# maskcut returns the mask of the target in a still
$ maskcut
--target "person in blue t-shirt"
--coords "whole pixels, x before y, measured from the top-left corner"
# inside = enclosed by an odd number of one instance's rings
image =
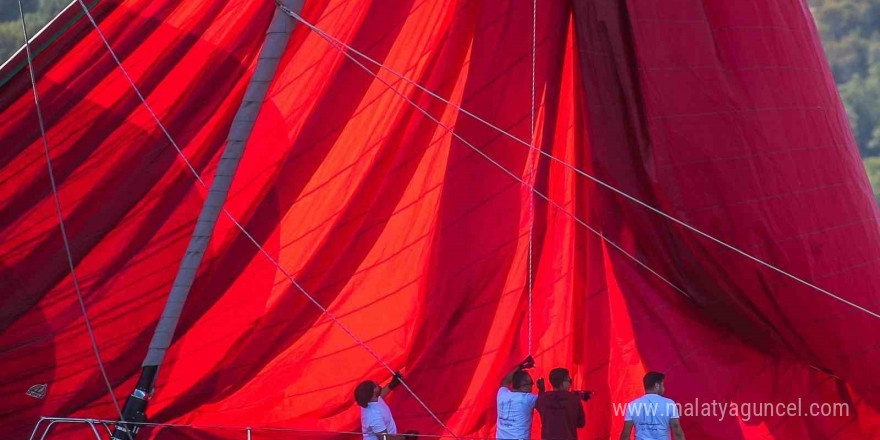
[[[409,431],[403,435],[398,435],[397,427],[390,410],[383,398],[389,394],[402,380],[402,373],[396,372],[389,384],[381,388],[376,382],[369,380],[364,381],[357,386],[354,392],[354,400],[361,408],[361,418],[363,440],[414,440],[415,431]]]
[[[632,431],[635,426],[635,440],[670,440],[670,428],[676,440],[686,440],[679,421],[680,416],[678,408],[674,401],[662,396],[665,392],[664,379],[666,375],[656,372],[649,372],[644,376],[643,381],[646,394],[630,402],[627,407],[624,419],[625,422],[619,440],[630,440]]]
[[[496,440],[522,440],[530,437],[533,412],[538,396],[530,392],[535,383],[525,369],[534,367],[534,359],[529,355],[525,360],[503,378],[497,394],[497,407]],[[538,384],[539,390],[543,391],[543,379],[539,379]]]

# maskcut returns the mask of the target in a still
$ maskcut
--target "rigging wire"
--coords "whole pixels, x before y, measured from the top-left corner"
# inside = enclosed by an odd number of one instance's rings
[[[876,318],[880,318],[880,314],[839,296],[833,293],[746,252],[711,235],[639,199],[555,156],[538,148],[497,126],[453,103],[432,91],[332,36],[317,27],[292,10],[283,6],[276,0],[284,12],[311,29],[332,44],[339,45],[334,47],[354,62],[354,58],[347,52],[353,53],[411,85],[492,129],[527,147],[536,153],[547,158],[640,206],[686,229],[757,263],[791,279]],[[365,70],[378,79],[378,75],[365,66],[361,65]],[[388,85],[390,89],[394,90],[392,86]]]
[[[100,372],[114,407],[121,420],[123,420],[122,411],[114,392],[100,354],[99,347],[89,317],[76,272],[68,235],[65,226],[62,207],[55,179],[47,136],[41,110],[35,72],[30,47],[30,40],[27,28],[23,9],[22,0],[18,0],[18,4],[23,32],[28,69],[31,82],[35,106],[47,167],[49,179],[53,195],[55,210],[58,218],[60,231],[74,289],[89,338]],[[130,439],[133,440],[130,432],[126,431]]]
[[[336,325],[374,358],[387,370],[393,375],[395,371],[373,350],[362,340],[358,337],[332,313],[322,305],[297,282],[290,273],[281,266],[279,262],[268,253],[263,247],[234,217],[225,207],[221,210],[227,218],[240,230],[245,237],[255,245],[260,253],[295,287],[313,304]],[[202,187],[209,188],[175,141],[146,100],[132,78],[124,67],[83,1],[77,0],[102,41],[107,48],[111,56],[145,108],[160,128],[173,147]],[[438,417],[404,380],[400,380],[400,384],[407,390],[416,402],[420,404],[441,427],[457,438],[456,434],[444,423]],[[277,5],[288,13],[294,12],[279,2]]]

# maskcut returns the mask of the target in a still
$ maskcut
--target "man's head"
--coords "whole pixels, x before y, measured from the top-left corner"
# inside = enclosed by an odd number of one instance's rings
[[[571,378],[568,370],[564,368],[556,368],[551,370],[549,374],[549,379],[552,386],[554,390],[570,391],[572,383],[572,379]]]
[[[665,375],[661,373],[657,372],[649,372],[644,376],[643,381],[646,393],[651,393],[661,395],[665,394],[665,390],[664,381]]]
[[[354,392],[354,399],[359,406],[366,408],[369,402],[373,402],[378,400],[380,389],[377,383],[371,380],[367,380],[360,383],[356,388]]]
[[[514,391],[525,392],[531,392],[534,383],[530,375],[526,371],[520,370],[514,373],[512,380],[512,384]]]

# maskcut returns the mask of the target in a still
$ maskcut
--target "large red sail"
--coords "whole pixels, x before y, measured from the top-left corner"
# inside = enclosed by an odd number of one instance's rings
[[[292,35],[233,182],[226,208],[286,272],[368,347],[368,351],[306,298],[229,220],[221,216],[150,402],[150,421],[213,427],[149,429],[145,438],[244,438],[241,426],[347,431],[360,429],[351,390],[363,378],[385,380],[389,374],[370,352],[403,374],[417,396],[449,430],[460,436],[494,436],[495,394],[501,376],[531,350],[541,376],[557,365],[571,368],[576,387],[594,390],[580,438],[616,438],[623,421],[614,407],[641,394],[641,376],[650,369],[666,372],[668,396],[681,403],[742,403],[847,404],[848,416],[684,414],[682,423],[689,438],[880,438],[880,320],[868,313],[880,311],[880,218],[808,10],[803,0],[571,2],[529,1],[307,1],[302,16],[322,31],[386,66],[386,70],[351,52],[358,66],[319,33],[300,24]],[[46,31],[57,35],[34,60],[47,135],[76,268],[105,368],[120,402],[134,387],[142,359],[206,193],[137,98],[87,19],[74,17]],[[0,87],[0,247],[3,293],[0,320],[0,435],[25,439],[40,416],[117,418],[80,313],[61,239],[27,72],[10,63]],[[253,68],[275,3],[240,0],[99,2],[92,12],[131,75],[194,168],[208,184]],[[389,398],[398,426],[428,434],[450,434],[402,388]],[[587,174],[763,262],[828,291],[823,293],[677,223],[590,179]],[[29,386],[46,383],[45,399],[26,396]],[[535,98],[535,151],[530,150],[533,86]],[[534,289],[528,300],[530,235]],[[532,20],[537,24],[533,75]],[[257,429],[255,439],[282,435]],[[311,437],[357,438],[329,432]]]

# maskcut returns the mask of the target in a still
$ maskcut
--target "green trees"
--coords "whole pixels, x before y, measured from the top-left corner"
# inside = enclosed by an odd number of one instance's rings
[[[824,48],[858,146],[874,189],[874,193],[880,204],[880,0],[808,0],[822,38]]]
[[[868,176],[872,185],[875,197],[880,204],[880,157],[870,157],[863,159]]]
[[[0,21],[8,21],[19,20],[20,14],[18,0],[0,0]],[[37,10],[40,1],[34,0],[22,0],[22,6],[26,14],[27,13],[31,13]]]
[[[8,22],[0,22],[0,57],[4,61],[10,57],[20,46],[23,42],[22,32],[19,21],[10,21]]]
[[[0,0],[0,64],[4,62],[18,50],[24,42],[21,26],[18,0]],[[70,0],[21,0],[29,33],[32,37],[36,33],[70,2]]]
[[[880,0],[810,0],[817,23],[835,80],[838,85],[858,146],[863,157],[880,156]]]
[[[851,126],[862,156],[871,157],[880,155],[880,62],[876,62],[869,67],[866,77],[859,73],[855,73],[849,81],[839,86],[839,90],[844,103]]]

